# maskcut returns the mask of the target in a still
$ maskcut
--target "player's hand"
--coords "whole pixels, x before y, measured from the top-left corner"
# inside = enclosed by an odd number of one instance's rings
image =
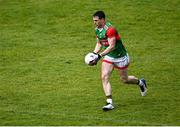
[[[96,62],[98,61],[95,60],[91,61],[89,65],[92,66],[96,65],[98,63]]]
[[[93,52],[96,56],[96,60],[95,58],[94,60],[90,62],[91,67],[92,66],[96,65],[99,60],[101,59],[101,55],[98,54]]]

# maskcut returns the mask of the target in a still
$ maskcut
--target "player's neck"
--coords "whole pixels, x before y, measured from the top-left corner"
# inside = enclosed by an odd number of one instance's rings
[[[98,29],[99,30],[101,31],[104,27],[106,23],[105,20]]]

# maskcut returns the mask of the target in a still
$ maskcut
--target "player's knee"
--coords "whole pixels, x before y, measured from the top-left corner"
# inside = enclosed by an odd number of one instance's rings
[[[110,77],[106,74],[102,74],[101,77],[102,80],[108,80],[109,78]]]

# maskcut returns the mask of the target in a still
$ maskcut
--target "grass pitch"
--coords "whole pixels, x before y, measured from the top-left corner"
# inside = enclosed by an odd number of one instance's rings
[[[71,0],[0,0],[0,125],[26,126],[31,125],[67,125],[104,125],[108,126],[119,125],[180,125],[180,79],[179,81],[180,73],[180,46],[179,42],[180,38],[180,0],[129,0],[123,1],[115,0],[111,1]],[[107,16],[107,20],[110,20],[120,33],[127,48],[132,61],[129,69],[129,73],[147,79],[148,87],[148,93],[146,97],[141,97],[137,87],[123,85],[120,81],[116,71],[114,71],[111,80],[113,91],[115,110],[108,112],[103,112],[101,108],[105,104],[105,99],[100,80],[100,63],[95,67],[90,67],[84,64],[84,55],[93,50],[95,45],[95,39],[94,28],[92,20],[92,14],[97,10],[104,10]]]

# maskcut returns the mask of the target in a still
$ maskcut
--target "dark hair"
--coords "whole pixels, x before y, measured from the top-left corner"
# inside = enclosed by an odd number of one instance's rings
[[[96,11],[93,15],[94,18],[96,16],[100,18],[98,19],[100,19],[104,18],[105,20],[105,13],[102,11]]]

